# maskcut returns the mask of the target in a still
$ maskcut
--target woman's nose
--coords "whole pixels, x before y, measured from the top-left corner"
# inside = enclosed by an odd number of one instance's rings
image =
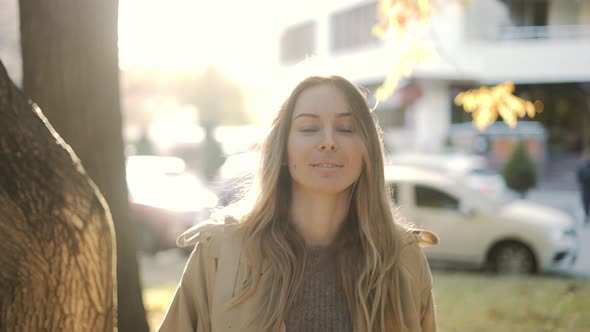
[[[335,145],[333,144],[321,144],[319,148],[322,151],[330,150],[331,151],[335,151],[336,149]]]
[[[334,139],[333,135],[331,131],[325,131],[327,132],[323,135],[322,140],[318,146],[318,149],[322,151],[335,151],[336,149],[336,143]]]

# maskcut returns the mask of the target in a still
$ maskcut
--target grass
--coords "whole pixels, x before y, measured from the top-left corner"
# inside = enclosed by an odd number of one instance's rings
[[[176,285],[170,285],[166,285],[156,288],[148,288],[143,290],[143,299],[146,312],[147,318],[151,331],[156,331],[164,317],[176,289]]]
[[[560,331],[590,331],[590,282],[584,280],[545,276],[537,277],[494,276],[471,273],[453,273],[436,271],[434,275],[435,301],[437,308],[437,319],[440,331],[517,331],[521,332]]]
[[[533,332],[549,331],[553,332],[590,331],[590,281],[585,280],[546,276],[536,277],[499,277],[482,274],[434,271],[434,289],[439,332],[485,331],[504,331]],[[154,332],[159,325],[172,298],[176,285],[165,285],[158,288],[144,289],[144,300],[151,328]]]

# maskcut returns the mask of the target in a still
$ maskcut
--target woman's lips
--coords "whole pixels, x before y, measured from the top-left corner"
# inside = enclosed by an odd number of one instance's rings
[[[321,162],[319,163],[314,163],[310,164],[311,167],[322,168],[341,168],[344,166],[341,164],[329,162]]]

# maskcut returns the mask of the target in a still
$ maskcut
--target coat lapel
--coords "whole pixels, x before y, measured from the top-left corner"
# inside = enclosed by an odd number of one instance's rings
[[[222,282],[216,282],[213,303],[212,316],[214,319],[212,321],[213,332],[228,332],[232,331],[249,332],[258,332],[262,331],[262,326],[257,322],[252,320],[254,313],[257,312],[266,295],[265,287],[259,287],[250,297],[240,304],[233,306],[229,306],[241,293],[249,271],[248,267],[241,255],[242,241],[234,239],[233,243],[224,247],[228,248],[225,254],[222,247],[222,253],[220,256],[217,280]],[[268,285],[271,277],[270,266],[266,263],[261,276],[260,285]],[[238,257],[239,262],[231,261],[235,269],[226,268],[223,259],[230,253],[230,249],[232,254],[228,256]],[[286,327],[283,321],[279,330],[274,332],[286,332]],[[233,275],[233,282],[230,281]]]

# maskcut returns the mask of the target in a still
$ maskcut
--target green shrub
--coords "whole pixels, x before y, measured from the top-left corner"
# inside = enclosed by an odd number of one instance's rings
[[[520,141],[515,148],[507,162],[505,164],[502,170],[502,174],[507,186],[524,196],[525,193],[530,189],[536,186],[538,179],[538,171],[535,163],[526,150],[524,142]]]

